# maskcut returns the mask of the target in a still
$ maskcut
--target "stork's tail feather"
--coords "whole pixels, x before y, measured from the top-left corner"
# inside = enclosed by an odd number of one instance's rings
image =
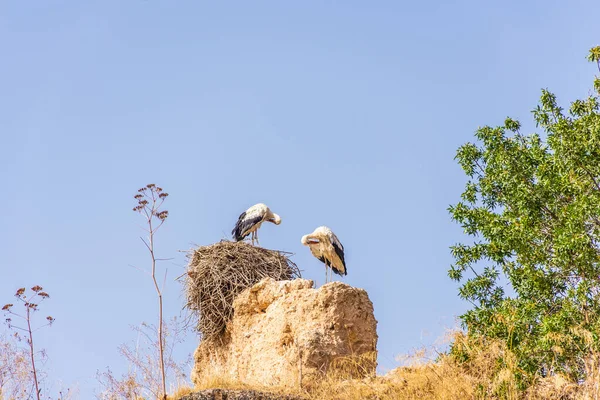
[[[241,235],[241,232],[238,226],[231,231],[233,237],[236,242],[242,241],[244,238],[245,237]]]
[[[347,271],[345,269],[344,272],[341,272],[341,271],[337,269],[332,267],[332,271],[338,275],[343,276],[347,275]]]

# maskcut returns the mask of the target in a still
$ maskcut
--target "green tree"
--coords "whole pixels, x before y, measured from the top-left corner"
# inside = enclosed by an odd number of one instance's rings
[[[467,143],[458,149],[456,159],[469,178],[460,201],[449,208],[453,220],[459,223],[472,240],[451,246],[454,262],[449,271],[450,278],[460,283],[459,295],[474,306],[460,318],[469,335],[488,340],[501,340],[518,361],[517,377],[524,387],[536,376],[545,376],[558,372],[566,374],[575,380],[585,378],[584,362],[591,352],[599,349],[600,319],[600,118],[599,109],[600,77],[594,80],[594,93],[584,100],[575,100],[566,112],[557,103],[556,95],[543,89],[539,105],[532,111],[537,127],[543,132],[526,135],[521,133],[519,121],[508,118],[501,127],[484,126],[476,131],[477,143]],[[600,66],[600,46],[590,50],[588,60]]]

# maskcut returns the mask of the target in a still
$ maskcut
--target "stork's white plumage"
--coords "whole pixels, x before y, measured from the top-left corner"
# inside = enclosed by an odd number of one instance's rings
[[[236,224],[231,233],[236,241],[241,241],[249,235],[251,234],[252,245],[255,241],[259,245],[257,231],[265,220],[266,221],[271,222],[277,225],[281,224],[281,219],[279,215],[273,213],[265,204],[260,203],[251,207],[240,215]]]
[[[339,275],[347,275],[347,270],[345,262],[343,246],[331,229],[325,226],[321,226],[316,228],[313,233],[303,236],[301,242],[310,248],[312,254],[326,265],[326,277],[325,282],[328,282],[328,268],[331,268],[332,271]]]

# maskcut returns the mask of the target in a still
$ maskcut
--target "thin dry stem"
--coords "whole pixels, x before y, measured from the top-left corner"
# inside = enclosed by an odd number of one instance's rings
[[[31,325],[31,317],[30,313],[31,311],[29,307],[26,307],[27,323],[27,328],[29,336],[29,340],[28,341],[30,349],[30,354],[32,369],[34,380],[36,391],[36,395],[38,400],[40,400],[40,392],[36,366],[35,363],[35,359],[34,354],[35,356],[33,337]]]
[[[145,187],[138,190],[138,195],[134,196],[138,201],[138,205],[133,210],[145,216],[148,227],[148,241],[141,238],[149,252],[151,257],[151,275],[158,299],[159,316],[158,329],[159,360],[162,382],[162,399],[167,399],[166,384],[166,379],[164,355],[163,309],[163,295],[156,278],[156,265],[157,259],[155,255],[154,240],[154,236],[166,220],[168,216],[168,212],[159,210],[168,194],[163,192],[161,188],[153,184],[149,184]],[[160,221],[156,227],[153,223],[155,217]]]

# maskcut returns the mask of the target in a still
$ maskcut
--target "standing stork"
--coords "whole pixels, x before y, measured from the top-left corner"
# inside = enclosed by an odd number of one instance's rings
[[[241,214],[232,232],[235,241],[240,241],[247,237],[250,233],[252,244],[256,241],[259,245],[257,231],[265,220],[266,221],[279,225],[281,223],[281,219],[279,215],[273,213],[265,204],[260,203],[251,207]]]
[[[331,229],[325,226],[321,226],[316,228],[313,233],[303,236],[301,240],[302,244],[308,246],[312,254],[322,262],[325,264],[326,272],[326,277],[325,282],[328,283],[328,268],[340,276],[347,275],[347,270],[344,257],[344,250],[343,246]]]

